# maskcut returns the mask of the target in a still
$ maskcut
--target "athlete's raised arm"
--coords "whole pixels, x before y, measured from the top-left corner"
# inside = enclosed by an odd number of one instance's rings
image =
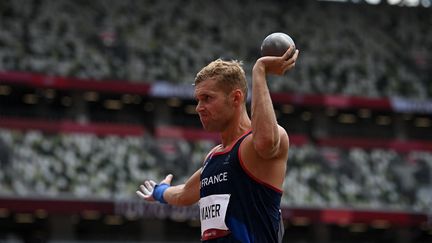
[[[251,118],[253,134],[253,145],[258,155],[264,159],[269,159],[273,158],[279,154],[280,144],[282,137],[287,136],[285,130],[277,124],[276,116],[274,110],[267,82],[266,76],[269,74],[278,75],[282,75],[287,71],[293,68],[298,55],[298,50],[293,50],[293,46],[291,46],[282,57],[269,56],[261,57],[256,62],[253,68],[252,83],[252,107]]]

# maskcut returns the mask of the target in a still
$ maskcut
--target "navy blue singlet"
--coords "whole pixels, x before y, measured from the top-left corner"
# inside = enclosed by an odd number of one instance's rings
[[[214,153],[208,157],[204,164],[201,174],[200,198],[220,194],[225,195],[229,194],[230,196],[225,218],[225,223],[228,228],[225,232],[208,232],[202,235],[202,242],[215,243],[237,242],[246,243],[274,243],[281,242],[284,230],[281,217],[280,206],[282,191],[260,181],[247,171],[241,160],[239,147],[242,142],[252,132],[248,132],[239,138],[229,151],[218,152]],[[203,217],[219,216],[220,206],[216,204],[200,210],[201,216],[201,221],[203,221]]]

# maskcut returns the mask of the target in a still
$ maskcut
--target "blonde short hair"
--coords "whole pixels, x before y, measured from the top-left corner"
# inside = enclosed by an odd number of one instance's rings
[[[241,62],[236,60],[227,61],[220,59],[216,59],[218,60],[213,61],[203,68],[198,72],[195,78],[195,86],[202,82],[206,80],[212,79],[216,80],[218,86],[228,94],[230,92],[235,89],[239,88],[243,92],[245,99],[245,103],[248,92],[247,82],[244,70]]]

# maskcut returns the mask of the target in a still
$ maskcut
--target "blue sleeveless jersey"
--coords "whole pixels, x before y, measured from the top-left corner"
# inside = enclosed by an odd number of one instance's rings
[[[201,174],[200,198],[218,194],[230,194],[230,197],[225,218],[225,223],[228,228],[227,232],[223,234],[218,234],[218,238],[208,239],[203,238],[202,242],[215,243],[237,242],[246,243],[274,243],[281,242],[284,230],[281,217],[280,205],[282,193],[281,191],[256,179],[253,175],[248,172],[241,161],[239,149],[241,143],[251,132],[248,133],[239,138],[229,151],[218,152],[209,156],[205,162]]]

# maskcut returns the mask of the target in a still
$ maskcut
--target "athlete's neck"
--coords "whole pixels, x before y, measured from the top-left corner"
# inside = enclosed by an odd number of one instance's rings
[[[228,147],[232,145],[236,140],[247,132],[251,130],[251,121],[249,117],[246,112],[242,112],[242,114],[243,115],[239,116],[239,119],[231,123],[231,125],[227,127],[224,131],[220,133],[221,139],[222,145],[221,143],[222,149],[223,149]]]

